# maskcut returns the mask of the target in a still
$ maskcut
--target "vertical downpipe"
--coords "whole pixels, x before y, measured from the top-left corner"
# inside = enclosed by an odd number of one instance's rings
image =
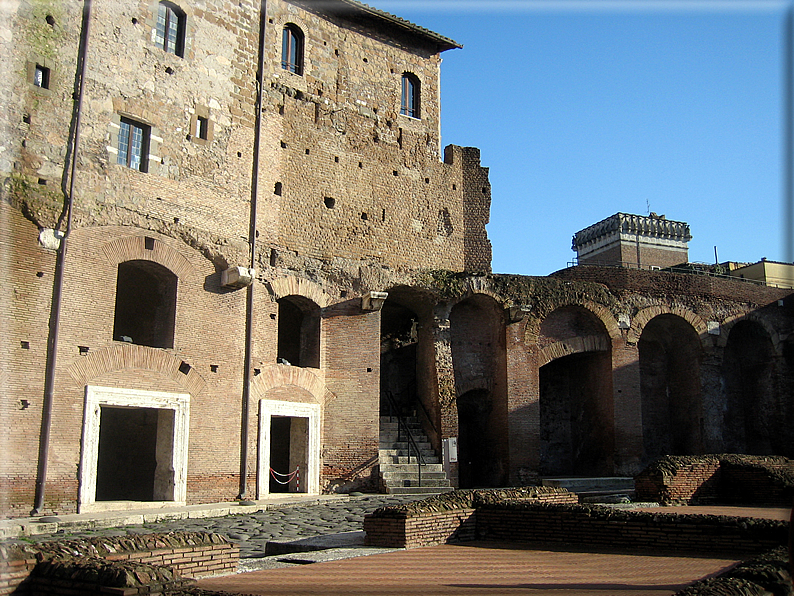
[[[31,515],[41,515],[44,505],[52,415],[62,297],[64,270],[67,248],[67,243],[71,230],[74,195],[74,188],[79,140],[90,19],[91,0],[84,0],[78,56],[78,77],[74,129],[71,146],[71,164],[66,210],[67,219],[64,234],[60,241],[56,257],[45,376],[42,412],[34,506]]]
[[[256,269],[257,211],[260,142],[261,136],[261,122],[264,70],[266,19],[266,0],[260,0],[258,61],[256,79],[255,124],[254,135],[249,232],[250,269]],[[239,501],[248,500],[247,485],[248,467],[248,459],[250,392],[252,365],[252,349],[254,292],[255,280],[246,288],[246,315],[245,348],[243,378],[241,424]]]

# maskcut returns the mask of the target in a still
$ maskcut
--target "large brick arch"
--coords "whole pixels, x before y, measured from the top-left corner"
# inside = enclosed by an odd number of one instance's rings
[[[166,351],[145,346],[124,343],[92,351],[76,360],[69,366],[68,371],[71,377],[81,385],[88,385],[92,379],[98,378],[105,373],[135,369],[157,372],[184,387],[187,392],[194,396],[200,394],[206,386],[206,381],[194,368],[190,368],[186,374],[179,371],[182,360]]]
[[[704,347],[708,347],[708,328],[707,323],[702,317],[691,311],[681,307],[670,307],[666,305],[653,305],[640,310],[633,318],[627,337],[627,343],[636,344],[639,340],[646,325],[653,319],[658,316],[665,314],[669,314],[677,316],[683,319],[690,324],[699,337]]]
[[[268,392],[272,389],[289,386],[295,386],[311,394],[318,405],[324,405],[336,398],[336,395],[327,389],[323,380],[312,372],[304,368],[277,364],[273,364],[262,369],[260,374],[255,377],[251,383],[252,393],[259,399],[265,399]]]
[[[331,302],[331,298],[323,289],[320,285],[305,279],[293,276],[285,276],[268,282],[268,289],[272,297],[273,301],[292,295],[301,296],[310,300],[322,308],[327,307]]]
[[[610,343],[604,336],[594,335],[573,338],[556,342],[540,350],[538,357],[538,366],[541,367],[555,359],[577,353],[592,352],[606,352],[610,350]]]
[[[107,243],[102,246],[102,251],[108,261],[114,265],[131,260],[143,260],[155,262],[170,270],[180,279],[184,279],[194,272],[194,268],[184,256],[161,240],[154,238],[153,249],[146,249],[146,235],[131,235]]]
[[[763,314],[754,311],[747,313],[739,313],[732,316],[725,320],[721,326],[721,332],[717,344],[720,347],[724,348],[727,344],[728,339],[730,332],[734,325],[742,321],[747,321],[755,323],[762,327],[768,335],[773,345],[776,354],[781,356],[783,347],[780,335],[771,322],[764,317]]]
[[[548,314],[564,307],[579,307],[588,311],[602,322],[608,335],[612,339],[618,339],[622,336],[617,321],[609,309],[599,304],[589,301],[584,301],[580,303],[576,302],[562,302],[555,304]],[[545,317],[540,317],[534,316],[528,320],[525,328],[524,341],[526,345],[537,344],[540,334],[540,330]],[[547,350],[553,346],[547,346]]]

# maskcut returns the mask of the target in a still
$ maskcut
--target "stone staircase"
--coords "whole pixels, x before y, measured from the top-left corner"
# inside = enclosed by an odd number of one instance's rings
[[[635,486],[633,477],[593,477],[589,478],[581,477],[557,477],[553,478],[545,477],[541,479],[542,486],[559,487],[565,488],[579,496],[580,503],[618,503],[627,501],[635,497]]]
[[[381,481],[381,491],[390,494],[436,494],[453,490],[440,462],[438,454],[432,449],[427,437],[421,429],[421,425],[415,417],[408,417],[404,419],[421,453],[424,464],[421,468],[421,485],[420,487],[416,451],[409,457],[409,441],[403,435],[398,443],[398,422],[396,417],[380,416],[380,424],[379,462]]]

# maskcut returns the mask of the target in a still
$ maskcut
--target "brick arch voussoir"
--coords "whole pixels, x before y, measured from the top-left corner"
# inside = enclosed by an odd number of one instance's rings
[[[725,320],[721,325],[717,345],[723,348],[726,346],[730,332],[734,325],[742,321],[751,321],[761,326],[767,333],[772,343],[776,354],[781,356],[783,346],[780,335],[771,322],[766,319],[762,314],[753,311],[745,313],[738,313]]]
[[[617,320],[609,309],[599,304],[589,301],[584,301],[580,302],[564,302],[556,303],[553,309],[549,311],[549,314],[561,308],[572,306],[581,307],[590,312],[601,321],[605,328],[608,335],[612,340],[619,339],[621,335]],[[527,322],[525,329],[524,336],[525,345],[537,344],[540,334],[540,330],[545,317],[531,316]]]
[[[653,305],[645,308],[639,311],[634,317],[628,330],[627,341],[636,345],[643,332],[645,327],[650,321],[658,316],[665,314],[675,315],[689,323],[697,334],[704,347],[709,347],[708,341],[708,328],[707,321],[692,311],[681,307],[670,307],[663,305]]]
[[[572,338],[560,341],[547,346],[540,351],[538,355],[538,367],[541,367],[556,359],[573,354],[589,352],[609,352],[612,344],[602,335],[592,335]]]
[[[108,242],[102,246],[102,251],[106,258],[114,265],[131,260],[145,260],[155,262],[172,271],[180,279],[184,279],[194,272],[194,268],[186,258],[176,250],[157,238],[151,251],[145,247],[145,235],[131,235]]]
[[[89,385],[91,380],[109,372],[128,370],[145,370],[157,372],[170,379],[185,388],[187,392],[194,396],[200,394],[206,386],[206,381],[192,366],[185,375],[179,370],[182,363],[181,359],[161,349],[125,343],[92,351],[76,360],[69,366],[68,371],[71,377],[80,385]]]
[[[456,397],[458,398],[471,391],[480,390],[491,392],[493,388],[493,380],[489,378],[478,378],[476,379],[471,379],[456,386]]]
[[[267,392],[272,389],[287,386],[296,386],[311,394],[318,404],[324,405],[336,398],[335,394],[327,389],[324,380],[305,368],[277,364],[273,364],[262,369],[260,374],[255,377],[251,383],[252,393],[259,399],[264,399]]]
[[[322,308],[327,307],[331,302],[331,298],[323,289],[320,285],[305,279],[292,276],[284,276],[268,282],[268,289],[273,301],[289,296],[294,295],[301,296],[310,300]]]

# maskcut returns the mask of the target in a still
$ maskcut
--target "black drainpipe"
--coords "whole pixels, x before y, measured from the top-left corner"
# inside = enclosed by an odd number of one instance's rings
[[[71,166],[68,192],[66,198],[67,221],[64,234],[60,241],[56,255],[56,259],[46,365],[42,413],[34,507],[30,515],[41,515],[44,504],[54,391],[60,318],[62,301],[63,278],[68,239],[71,231],[75,179],[80,130],[90,17],[91,0],[84,0],[80,41],[78,53],[78,88],[76,94],[76,109],[71,154]]]
[[[267,23],[266,0],[260,0],[260,19],[258,61],[256,80],[255,126],[254,135],[249,232],[250,262],[250,269],[256,269],[257,213],[259,158],[264,71],[265,35]],[[244,359],[241,424],[240,468],[239,500],[244,501],[248,500],[247,490],[250,392],[252,365],[252,350],[254,291],[256,279],[247,287],[246,306],[245,353]]]

